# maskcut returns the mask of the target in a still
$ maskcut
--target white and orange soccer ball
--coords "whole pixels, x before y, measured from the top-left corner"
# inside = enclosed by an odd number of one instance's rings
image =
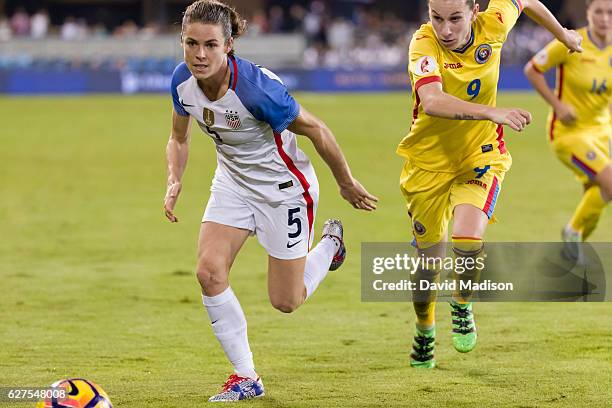
[[[56,392],[54,397],[47,398],[37,403],[36,408],[112,408],[112,404],[106,392],[99,386],[91,381],[81,378],[75,378],[71,379],[64,379],[56,382],[51,385],[51,390],[56,390],[61,392]]]

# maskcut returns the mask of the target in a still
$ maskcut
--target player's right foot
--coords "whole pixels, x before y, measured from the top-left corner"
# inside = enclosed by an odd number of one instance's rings
[[[265,395],[264,391],[264,387],[260,377],[256,379],[245,377],[241,377],[233,373],[224,384],[221,392],[209,398],[209,402],[229,402],[262,397]]]
[[[324,223],[321,240],[326,237],[335,238],[338,242],[340,246],[337,250],[332,260],[329,270],[333,271],[339,268],[343,263],[345,259],[346,255],[346,249],[343,240],[343,227],[341,221],[333,219],[329,219]]]
[[[472,303],[460,304],[452,300],[450,303],[451,308],[452,326],[452,339],[454,348],[458,351],[464,353],[468,352],[474,349],[476,345],[477,337],[476,329],[472,307]]]
[[[435,327],[428,330],[424,330],[417,328],[415,334],[412,345],[413,349],[410,355],[410,366],[417,368],[434,368],[436,364],[434,356],[435,340]]]
[[[566,226],[562,230],[562,239],[563,241],[562,256],[566,259],[574,261],[581,262],[583,258],[581,243],[582,243],[582,237],[580,232],[575,231],[570,228]]]

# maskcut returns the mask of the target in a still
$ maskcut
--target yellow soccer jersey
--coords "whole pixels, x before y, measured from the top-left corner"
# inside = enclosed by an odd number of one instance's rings
[[[397,150],[398,154],[408,159],[419,167],[430,171],[447,172],[455,172],[466,168],[489,163],[496,160],[511,162],[503,141],[503,127],[489,121],[455,120],[440,118],[426,115],[420,103],[417,91],[420,86],[436,81],[441,82],[444,92],[464,100],[484,105],[495,106],[496,100],[501,50],[509,32],[522,12],[521,0],[491,0],[486,11],[479,13],[473,25],[469,42],[461,49],[449,50],[438,41],[431,23],[423,24],[413,37],[409,49],[409,74],[414,96],[413,122],[409,133],[400,143]]]
[[[612,44],[601,50],[592,42],[587,27],[577,31],[583,36],[583,53],[569,53],[566,47],[557,40],[553,41],[532,59],[533,66],[540,72],[545,72],[553,67],[557,67],[556,94],[562,102],[574,107],[578,120],[570,126],[563,125],[556,117],[553,110],[549,115],[548,132],[550,140],[579,132],[587,134],[584,130],[601,129],[612,129],[610,124],[611,120],[609,106],[612,101]],[[609,135],[612,130],[606,131]]]

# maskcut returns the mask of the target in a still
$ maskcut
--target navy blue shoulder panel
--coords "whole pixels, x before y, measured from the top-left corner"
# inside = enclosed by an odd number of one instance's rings
[[[192,75],[187,66],[183,61],[175,69],[172,76],[171,85],[171,92],[173,100],[174,109],[179,115],[184,116],[190,115],[185,110],[182,105],[178,94],[177,87],[182,83],[189,79]]]
[[[249,61],[233,56],[229,61],[232,74],[231,87],[236,93],[243,104],[256,119],[268,123],[276,133],[281,133],[299,116],[300,106],[290,94],[284,84],[279,80],[268,76],[260,67]]]

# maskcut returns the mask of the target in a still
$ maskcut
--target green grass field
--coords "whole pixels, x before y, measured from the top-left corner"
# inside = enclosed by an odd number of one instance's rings
[[[84,377],[103,385],[116,407],[202,407],[231,371],[209,325],[194,274],[196,238],[216,161],[212,142],[194,127],[190,160],[176,213],[182,222],[172,225],[165,220],[161,207],[165,188],[165,146],[169,131],[171,102],[168,96],[97,96],[50,98],[0,98],[1,131],[0,216],[0,386],[44,386],[64,377]],[[408,357],[414,319],[410,304],[360,302],[360,243],[366,241],[409,241],[411,233],[397,182],[403,161],[394,154],[396,144],[407,131],[411,120],[411,96],[404,94],[335,96],[303,94],[297,100],[325,120],[335,132],[357,178],[381,199],[377,213],[356,212],[340,198],[332,178],[306,138],[300,144],[314,161],[321,187],[321,199],[316,224],[317,235],[325,219],[334,216],[344,219],[349,256],[343,267],[329,276],[309,302],[289,316],[272,309],[266,294],[266,254],[254,239],[249,240],[234,265],[230,279],[247,315],[252,351],[268,392],[264,399],[247,403],[251,407],[414,407],[603,407],[612,405],[612,303],[480,303],[475,306],[480,341],[475,351],[464,356],[451,349],[448,305],[438,305],[437,370],[420,371],[409,368]],[[500,223],[489,227],[487,241],[556,241],[579,198],[580,187],[550,152],[544,136],[546,108],[534,94],[514,93],[500,95],[499,105],[528,107],[536,120],[523,135],[508,130],[505,137],[515,160],[496,207]],[[612,217],[606,213],[592,240],[612,242]],[[0,406],[27,407],[34,403],[5,403]]]

